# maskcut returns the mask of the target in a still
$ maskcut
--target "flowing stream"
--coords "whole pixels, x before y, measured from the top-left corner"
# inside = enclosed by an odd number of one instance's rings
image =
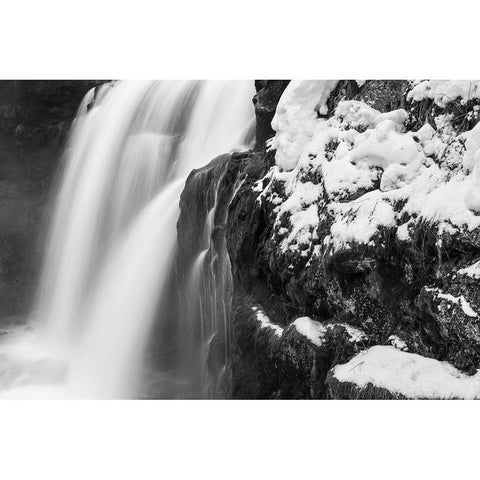
[[[168,298],[177,246],[176,228],[179,212],[179,200],[187,175],[194,169],[204,166],[216,156],[236,148],[244,148],[253,119],[253,84],[247,81],[134,81],[104,85],[88,93],[80,106],[66,149],[61,179],[54,193],[54,212],[35,307],[27,326],[15,328],[2,337],[0,345],[0,396],[14,398],[137,398],[143,396],[165,397],[188,396],[175,384],[184,385],[184,379],[175,377],[177,369],[157,373],[157,379],[168,377],[168,381],[152,381],[146,359],[151,333],[159,324],[172,322],[172,300]],[[200,272],[209,247],[206,242],[202,257],[197,260],[191,283],[192,288],[200,289]],[[145,392],[146,384],[155,385],[155,392]],[[189,332],[178,329],[178,335],[190,336]],[[214,325],[208,328],[211,336],[215,329]],[[204,388],[199,396],[209,396]],[[184,321],[181,328],[190,328]],[[206,224],[206,236],[211,225]]]

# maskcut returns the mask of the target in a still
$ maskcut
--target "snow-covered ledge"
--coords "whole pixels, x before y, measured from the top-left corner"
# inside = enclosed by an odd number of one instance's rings
[[[448,363],[424,357],[420,355],[402,351],[392,346],[374,346],[354,356],[347,364],[337,365],[333,370],[333,378],[339,382],[352,384],[361,389],[371,386],[387,390],[393,394],[413,399],[480,399],[480,373],[470,376],[464,374]]]

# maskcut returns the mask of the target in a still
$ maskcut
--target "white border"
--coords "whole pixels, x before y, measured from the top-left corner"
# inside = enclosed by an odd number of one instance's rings
[[[403,0],[399,2],[373,1],[253,0],[231,1],[225,0],[117,1],[16,0],[0,7],[0,77],[4,79],[128,78],[479,78],[477,46],[478,19],[473,2]],[[476,471],[478,417],[476,402],[255,402],[45,402],[7,402],[0,403],[0,479],[91,480],[205,478],[211,479],[348,478],[363,479],[470,478]]]
[[[304,478],[375,479],[471,478],[478,468],[476,434],[479,426],[477,406],[474,402],[375,401],[339,402],[315,401],[74,401],[2,402],[0,417],[0,478],[11,479],[53,480],[192,479],[300,479]]]
[[[343,0],[333,1],[311,0],[138,0],[84,0],[75,2],[63,0],[16,0],[0,7],[2,22],[0,30],[0,78],[79,78],[230,78],[455,78],[478,78],[476,46],[478,42],[478,24],[474,3],[466,0],[403,0],[399,2],[387,2],[383,0]]]

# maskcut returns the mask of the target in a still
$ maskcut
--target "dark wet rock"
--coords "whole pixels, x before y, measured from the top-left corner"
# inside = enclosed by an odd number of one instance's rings
[[[294,325],[289,325],[279,333],[276,326],[263,326],[257,317],[257,311],[265,315],[259,304],[253,305],[250,298],[234,301],[233,346],[230,359],[232,372],[231,389],[233,398],[297,399],[326,398],[327,394],[325,380],[331,365],[345,361],[358,351],[359,346],[351,340],[343,325],[334,325],[325,334],[320,345],[315,344],[299,332]]]
[[[328,398],[336,400],[367,400],[371,399],[386,400],[405,400],[409,398],[399,393],[389,391],[388,389],[376,386],[370,383],[361,388],[350,382],[340,382],[333,376],[331,370],[327,376],[326,381]]]
[[[271,122],[275,113],[276,107],[282,94],[290,80],[255,80],[256,94],[252,100],[255,106],[256,124],[256,148],[262,148],[266,140],[273,136],[274,132],[271,126]]]
[[[185,368],[191,372],[197,372],[199,386],[206,383],[209,397],[220,398],[231,396],[226,386],[229,381],[231,369],[228,363],[227,352],[231,342],[231,308],[232,288],[231,267],[226,244],[226,231],[228,227],[228,209],[233,196],[242,183],[255,166],[249,162],[252,152],[245,152],[219,156],[208,165],[198,170],[191,171],[180,199],[181,212],[177,225],[179,251],[176,260],[176,274],[175,283],[177,292],[180,296],[180,310],[174,317],[180,319],[170,327],[180,329],[177,336],[184,342],[179,352],[192,352],[192,357]],[[187,339],[181,327],[182,322],[188,322],[195,327],[189,330],[192,336]],[[192,292],[191,281],[199,275],[201,280]],[[198,349],[199,344],[204,353]]]
[[[351,243],[347,248],[330,251],[323,245],[333,221],[328,211],[328,197],[319,201],[317,207],[321,221],[311,242],[292,250],[281,248],[282,228],[289,229],[289,219],[285,217],[276,225],[275,206],[260,195],[267,186],[283,201],[286,197],[281,181],[269,183],[267,173],[275,161],[275,153],[258,144],[256,150],[233,155],[228,161],[227,176],[222,189],[230,191],[232,181],[239,186],[228,208],[228,217],[219,234],[225,235],[233,282],[231,323],[233,329],[229,360],[230,395],[237,398],[402,398],[373,385],[361,390],[351,384],[340,384],[328,372],[337,364],[346,362],[361,349],[371,346],[392,344],[392,338],[400,338],[407,351],[450,363],[468,375],[480,368],[480,299],[478,288],[480,280],[458,272],[480,259],[480,230],[439,233],[437,224],[411,218],[409,241],[396,237],[396,228],[380,228],[368,245]],[[345,99],[361,100],[383,113],[403,107],[408,113],[406,128],[415,130],[426,123],[433,123],[432,114],[438,115],[439,107],[430,100],[411,102],[406,99],[413,83],[406,81],[368,81],[359,83],[349,80],[340,82],[328,101],[328,116],[332,115],[338,102]],[[352,344],[341,327],[318,348],[298,333],[292,324],[295,319],[306,316],[322,324],[346,324],[361,330],[366,335],[361,344]],[[259,307],[276,326],[284,329],[279,337],[271,328],[263,328],[252,310],[253,305]],[[468,120],[461,121],[454,126],[460,132],[472,127],[478,119],[469,114]],[[323,179],[312,172],[306,172],[303,180],[318,184]],[[262,105],[262,92],[269,84],[258,83],[257,104]],[[270,105],[265,111],[265,118],[271,118],[274,108]],[[442,111],[448,113],[460,107],[450,104]],[[273,133],[264,129],[259,138],[268,138]],[[182,211],[194,208],[191,202],[182,206]],[[472,109],[476,101],[472,101],[462,107]],[[263,108],[258,108],[257,116],[262,121]],[[466,308],[461,297],[469,303]]]
[[[302,297],[305,278],[298,271],[297,284],[276,265],[276,252],[269,240],[272,233],[271,214],[252,189],[256,181],[264,176],[273,161],[273,156],[265,151],[236,154],[220,157],[204,168],[193,172],[189,177],[181,201],[181,213],[178,225],[180,277],[188,271],[200,250],[199,240],[207,212],[213,205],[213,197],[208,200],[213,185],[219,183],[218,194],[227,200],[232,193],[232,186],[236,184],[236,194],[231,201],[221,202],[228,211],[228,221],[220,223],[221,214],[215,220],[217,235],[226,239],[232,272],[233,289],[231,321],[232,326],[230,355],[228,361],[228,384],[229,396],[236,398],[326,398],[325,378],[329,369],[337,363],[345,361],[359,349],[349,341],[344,328],[340,326],[329,331],[321,347],[314,345],[289,324],[294,319],[312,310],[309,306],[309,299]],[[270,328],[262,328],[251,308],[256,304],[280,327],[286,327],[280,338]],[[219,365],[214,352],[209,357],[209,365]],[[307,295],[314,296],[314,288]]]

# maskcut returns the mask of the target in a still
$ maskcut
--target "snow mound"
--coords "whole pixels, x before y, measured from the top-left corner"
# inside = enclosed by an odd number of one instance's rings
[[[277,163],[281,169],[288,171],[294,168],[304,146],[311,138],[318,114],[327,114],[326,103],[330,94],[339,82],[330,80],[323,81],[313,80],[291,81],[283,93],[277,106],[276,113],[272,121],[272,128],[279,133],[275,138],[272,147],[277,150]]]
[[[351,359],[348,363],[336,366],[333,370],[333,377],[340,382],[348,382],[362,388],[370,384],[380,388],[384,388],[393,393],[402,395],[408,398],[448,399],[452,398],[465,399],[473,399],[480,398],[480,372],[473,376],[467,376],[448,363],[424,357],[418,354],[408,353],[391,346],[374,346],[360,353]]]

